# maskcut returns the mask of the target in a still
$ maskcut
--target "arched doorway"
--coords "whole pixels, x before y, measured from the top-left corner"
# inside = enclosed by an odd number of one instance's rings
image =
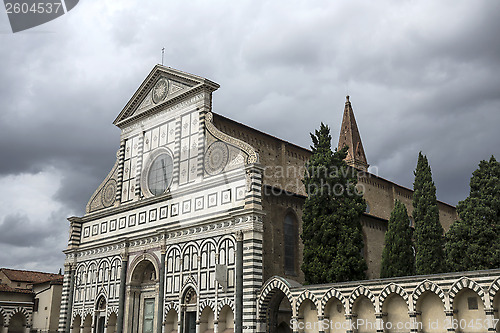
[[[356,328],[358,333],[373,333],[377,331],[376,322],[374,303],[364,295],[360,295],[355,301],[352,308],[353,320],[356,324]]]
[[[8,333],[24,333],[25,331],[26,323],[26,319],[25,315],[21,312],[18,312],[11,317],[8,329]]]
[[[288,299],[284,293],[280,289],[275,289],[274,293],[269,302],[266,318],[268,330],[269,333],[291,333],[292,329],[290,325],[292,317],[292,308],[290,303]]]
[[[193,287],[189,287],[184,293],[181,306],[182,310],[182,333],[196,333],[197,307],[197,294]],[[212,326],[213,324],[213,311],[212,313]]]
[[[167,333],[177,333],[178,331],[178,314],[176,310],[172,308],[167,314],[165,318],[165,327],[164,332]]]
[[[418,299],[416,304],[417,318],[417,328],[420,332],[427,333],[439,333],[444,332],[448,329],[444,325],[446,322],[446,318],[444,310],[444,305],[442,301],[437,294],[431,291],[425,291]]]
[[[81,322],[81,318],[80,315],[76,315],[74,319],[73,318],[73,323],[71,327],[71,333],[79,333],[80,331]]]
[[[478,333],[486,330],[479,325],[472,325],[478,321],[482,323],[487,323],[483,301],[476,292],[468,288],[463,288],[455,297],[453,302],[454,318],[456,320],[457,326],[456,333],[466,332],[469,333]]]
[[[116,328],[117,316],[113,311],[109,317],[107,327],[107,333],[114,333],[116,332]]]
[[[92,329],[92,318],[91,314],[88,314],[85,318],[82,328],[83,328],[82,332],[85,333],[91,333]]]
[[[309,299],[305,299],[301,304],[298,311],[298,315],[299,331],[303,331],[305,333],[310,333],[319,332],[320,329],[318,320],[317,309],[314,303]]]
[[[214,314],[212,310],[209,306],[206,306],[203,310],[200,316],[199,332],[202,333],[213,333],[214,331]]]
[[[106,297],[103,296],[99,297],[96,303],[95,310],[95,314],[96,318],[95,322],[97,328],[95,332],[98,333],[104,333],[106,318],[106,307],[107,303],[105,298]]]
[[[334,297],[331,297],[326,304],[324,314],[324,318],[327,319],[329,327],[323,327],[325,332],[334,333],[342,333],[346,331],[346,327],[345,311],[344,307],[341,301]]]
[[[134,268],[130,277],[130,296],[128,303],[129,315],[127,319],[127,326],[131,328],[131,332],[146,333],[152,333],[156,331],[156,318],[158,306],[157,304],[158,284],[158,272],[153,262],[148,259],[143,259]]]
[[[384,320],[384,327],[387,333],[395,333],[406,332],[410,331],[411,325],[410,318],[408,312],[408,306],[406,302],[401,295],[395,293],[391,293],[384,301],[382,307],[382,313],[385,315]]]
[[[232,309],[227,305],[225,305],[221,310],[219,314],[218,325],[218,332],[221,333],[234,333],[234,317]]]

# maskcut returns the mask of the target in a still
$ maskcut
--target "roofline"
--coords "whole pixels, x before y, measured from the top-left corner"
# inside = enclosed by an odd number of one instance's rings
[[[194,85],[193,88],[197,85],[208,87],[212,92],[220,88],[220,85],[208,79],[186,72],[162,65],[156,64],[149,73],[146,77],[141,83],[133,94],[131,98],[127,101],[125,105],[112,123],[119,127],[123,121],[119,121],[126,112],[133,104],[135,100],[139,97],[143,87],[150,81],[154,74],[157,70],[168,73],[172,75],[177,77],[182,78],[187,81],[191,81]]]
[[[290,142],[269,134],[257,129],[253,128],[249,126],[217,113],[212,111],[213,114],[217,117],[219,117],[229,122],[233,123],[260,134],[274,139],[302,150],[312,154],[311,150]],[[413,190],[382,177],[374,174],[367,171],[362,171],[369,175],[382,180],[409,191],[413,193]],[[437,202],[452,208],[456,208],[456,206],[450,204],[440,200],[437,200]]]
[[[215,112],[211,111],[216,116],[245,128],[263,135],[274,139],[289,145],[294,146],[294,147],[308,152],[312,154],[311,150],[285,140],[279,138],[275,136],[262,131],[249,126],[237,121],[227,117]]]

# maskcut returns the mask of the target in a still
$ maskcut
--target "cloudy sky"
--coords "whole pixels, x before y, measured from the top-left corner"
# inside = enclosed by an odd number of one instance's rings
[[[440,199],[453,205],[467,196],[469,180],[479,161],[500,154],[500,0],[372,0],[202,1],[136,1],[86,0],[62,17],[33,29],[13,34],[4,9],[0,14],[0,266],[56,272],[63,263],[68,234],[67,216],[82,215],[87,201],[113,165],[119,142],[119,131],[112,122],[155,64],[161,62],[161,49],[165,46],[165,65],[209,78],[222,86],[214,95],[214,111],[263,131],[305,147],[310,145],[309,133],[322,122],[329,124],[336,144],[346,93],[350,95],[369,163],[377,167],[379,175],[410,188],[419,150],[428,156]]]

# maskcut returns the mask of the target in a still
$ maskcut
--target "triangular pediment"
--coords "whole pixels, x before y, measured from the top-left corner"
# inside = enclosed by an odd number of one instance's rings
[[[187,96],[192,92],[201,88],[205,88],[212,92],[219,88],[219,85],[207,79],[164,66],[160,65],[156,65],[137,90],[113,123],[119,127],[136,119],[141,118],[141,115],[151,114],[160,109],[164,106],[178,100],[182,99],[183,96]]]

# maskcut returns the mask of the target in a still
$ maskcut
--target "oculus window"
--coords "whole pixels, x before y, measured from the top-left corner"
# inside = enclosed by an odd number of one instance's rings
[[[157,196],[165,193],[170,186],[172,180],[173,170],[173,160],[170,154],[165,152],[157,156],[152,162],[147,174],[147,186],[152,195]]]

